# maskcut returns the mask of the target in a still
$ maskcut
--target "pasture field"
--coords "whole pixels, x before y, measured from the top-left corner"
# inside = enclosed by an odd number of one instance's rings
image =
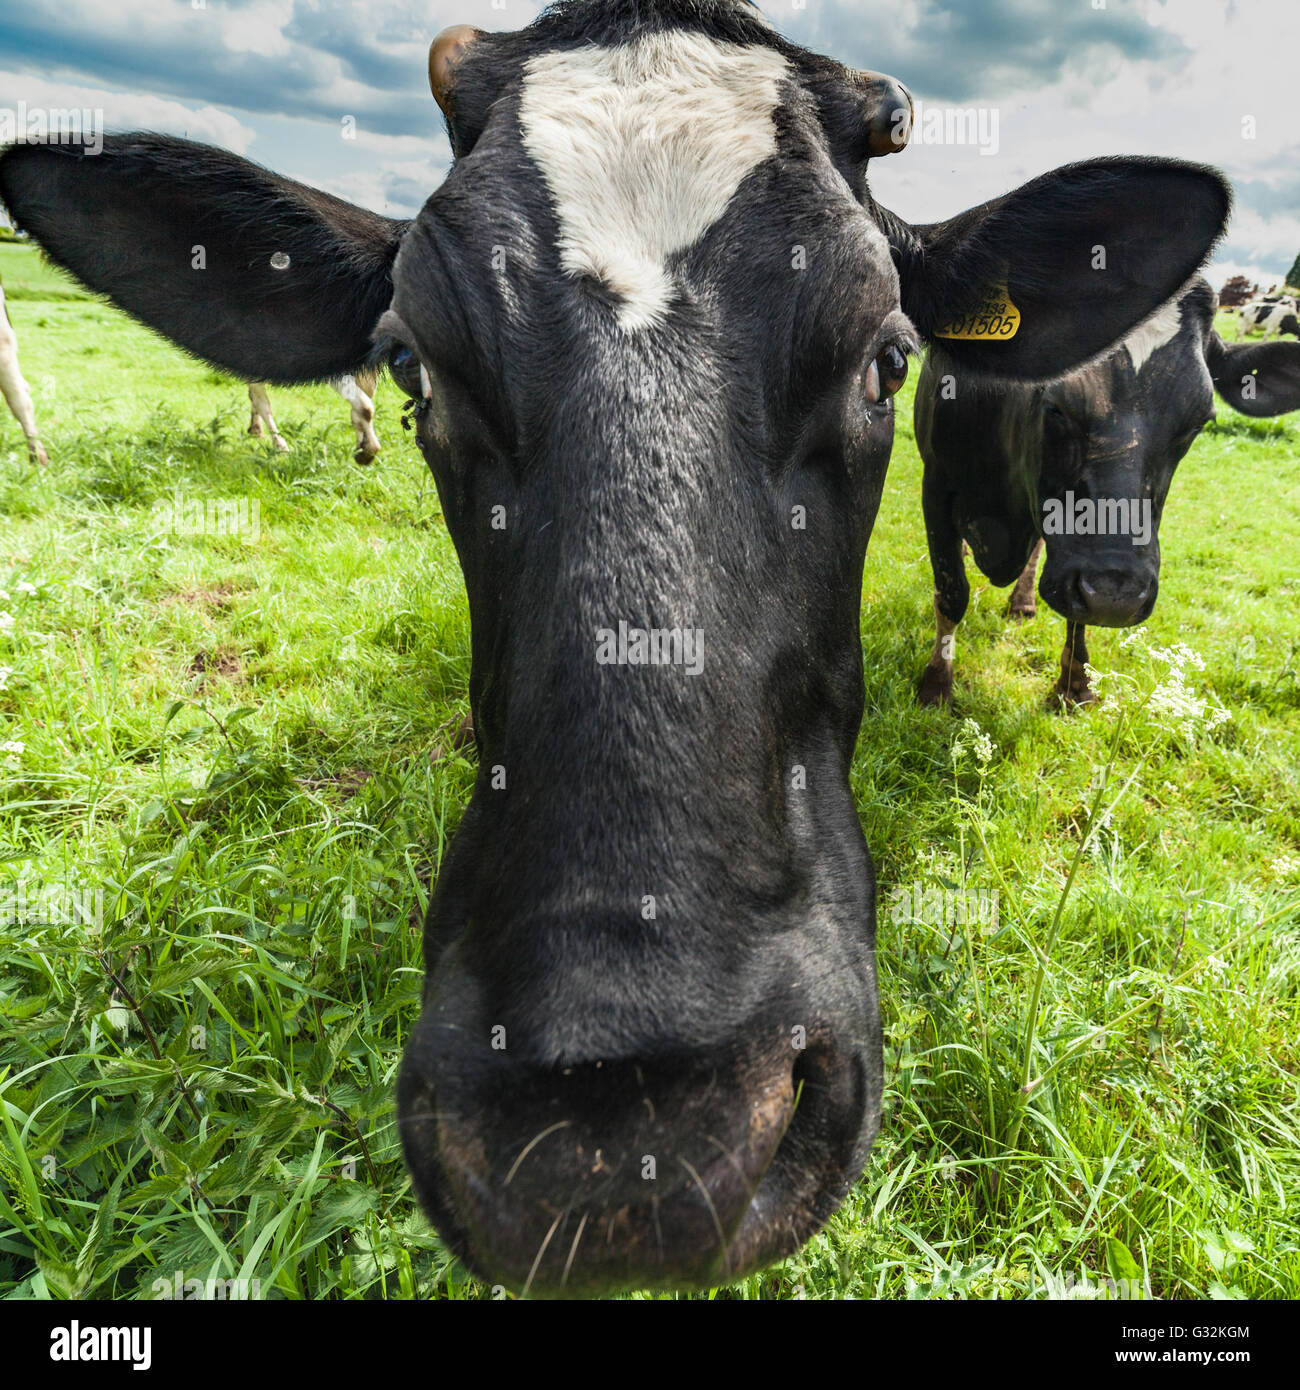
[[[474,776],[466,756],[430,757],[466,706],[470,638],[462,582],[431,480],[399,420],[400,392],[380,384],[378,465],[358,469],[345,407],[327,388],[272,391],[288,455],[248,437],[243,385],[193,362],[40,263],[32,247],[0,245],[0,269],[52,467],[32,469],[13,418],[0,415],[0,1282],[8,1298],[152,1298],[199,1280],[220,1296],[475,1299],[491,1294],[446,1252],[416,1208],[400,1158],[392,1091],[402,1047],[419,1011],[421,911]],[[1300,419],[1253,423],[1224,407],[1178,471],[1162,530],[1163,594],[1141,634],[1090,632],[1104,704],[1074,716],[1046,709],[1065,625],[1047,610],[1020,627],[1004,618],[1007,595],[979,579],[959,639],[956,713],[920,710],[913,694],[934,634],[909,386],[864,580],[862,624],[867,700],[852,782],[880,884],[879,961],[888,1082],[882,1131],[867,1173],[828,1230],[784,1264],[710,1296],[730,1298],[1036,1298],[1124,1293],[1176,1299],[1300,1297]]]

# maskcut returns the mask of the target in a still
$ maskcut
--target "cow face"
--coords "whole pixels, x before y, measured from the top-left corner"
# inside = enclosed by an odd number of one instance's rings
[[[408,1051],[400,1095],[404,1142],[417,1189],[439,1227],[477,1267],[516,1287],[575,1291],[645,1283],[704,1284],[778,1256],[822,1221],[860,1169],[878,1122],[880,1085],[870,870],[845,775],[863,708],[857,594],[893,435],[893,401],[915,341],[885,234],[854,195],[870,113],[856,79],[806,67],[735,6],[712,31],[667,27],[628,42],[598,33],[582,48],[483,36],[458,61],[458,95],[447,100],[460,163],[404,239],[382,332],[420,360],[418,434],[462,561],[471,610],[479,779],[427,922],[425,1012]]]
[[[1088,625],[1122,627],[1145,621],[1156,604],[1160,571],[1159,524],[1174,471],[1214,412],[1215,391],[1248,414],[1271,415],[1300,407],[1300,345],[1277,343],[1238,347],[1225,345],[1213,329],[1215,298],[1207,282],[1198,276],[1106,357],[1040,389],[1038,504],[1047,557],[1038,589],[1047,604],[1068,619]]]
[[[950,221],[913,228],[871,201],[865,164],[904,143],[909,99],[891,79],[851,71],[786,43],[741,0],[571,0],[516,35],[459,30],[433,46],[430,81],[449,122],[456,165],[412,225],[388,222],[219,152],[153,136],[109,137],[99,158],[64,146],[18,148],[0,159],[0,196],[61,265],[211,362],[275,382],[348,372],[383,310],[378,350],[416,402],[418,434],[463,565],[472,621],[471,689],[481,770],[427,917],[425,1005],[402,1067],[398,1106],[405,1151],[419,1198],[453,1247],[484,1277],[536,1293],[712,1284],[792,1251],[829,1216],[862,1169],[879,1119],[881,1092],[872,874],[847,779],[863,698],[858,622],[861,568],[882,485],[906,352],[1006,286],[1024,318],[1016,341],[952,343],[962,369],[1017,380],[1058,374],[1111,344],[1188,279],[1224,223],[1228,193],[1213,171],[1168,162],[1103,160],[1059,171]],[[1107,276],[1089,268],[1097,241],[1111,249]],[[205,274],[188,273],[193,245],[206,247]]]

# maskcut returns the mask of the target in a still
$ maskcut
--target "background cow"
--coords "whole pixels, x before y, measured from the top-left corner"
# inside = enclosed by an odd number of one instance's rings
[[[377,369],[360,369],[354,374],[341,374],[327,382],[350,406],[352,425],[358,438],[354,458],[358,464],[370,464],[380,451],[380,444],[373,428],[374,410],[374,396],[378,379]],[[273,417],[266,384],[259,382],[247,386],[251,410],[248,434],[260,438],[265,431],[269,435],[276,450],[285,452],[289,446],[280,434]]]
[[[29,387],[19,368],[16,335],[9,317],[3,289],[0,286],[0,392],[20,425],[26,440],[29,456],[32,462],[42,465],[48,464],[48,457],[38,437],[34,408]]]
[[[711,1285],[790,1254],[828,1219],[863,1169],[879,1122],[883,1071],[874,957],[875,883],[848,777],[864,703],[860,619],[863,561],[884,483],[907,352],[1005,285],[1025,316],[1014,340],[952,343],[955,371],[1014,379],[1056,375],[1102,351],[1160,305],[1198,268],[1225,224],[1230,195],[1215,171],[1166,161],[1100,160],[1056,171],[950,220],[913,227],[873,202],[866,164],[904,144],[910,99],[892,78],[853,71],[785,41],[753,7],[731,0],[571,0],[517,34],[450,30],[430,50],[430,85],[448,121],[454,166],[409,226],[367,213],[215,150],[150,135],[107,137],[97,158],[69,145],[16,147],[0,159],[0,195],[53,259],[166,335],[245,379],[318,380],[364,363],[377,318],[394,377],[416,400],[417,433],[463,567],[472,621],[471,703],[481,760],[473,796],[444,859],[425,925],[426,987],[399,1081],[399,1123],[415,1190],[449,1244],[486,1279],[538,1294]],[[187,269],[195,242],[209,249],[202,276]],[[1090,269],[1096,243],[1109,250],[1106,275]]]
[[[961,542],[968,542],[979,569],[996,585],[1015,584],[1009,611],[1018,618],[1034,616],[1036,567],[1046,539],[1047,557],[1039,593],[1067,621],[1067,636],[1053,697],[1084,704],[1095,698],[1086,678],[1085,626],[1125,626],[1145,621],[1156,603],[1160,560],[1158,529],[1173,471],[1213,412],[1214,391],[1247,415],[1270,416],[1300,408],[1300,343],[1225,344],[1213,327],[1215,297],[1200,276],[1101,360],[1042,386],[990,385],[957,372],[943,344],[932,348],[918,382],[914,411],[917,443],[924,462],[923,505],[935,584],[936,642],[919,691],[925,705],[948,701],[952,695],[954,634],[970,600]]]
[[[1262,329],[1264,339],[1285,333],[1300,339],[1300,307],[1294,297],[1278,294],[1265,296],[1242,306],[1239,313],[1236,337],[1240,340],[1248,330]]]

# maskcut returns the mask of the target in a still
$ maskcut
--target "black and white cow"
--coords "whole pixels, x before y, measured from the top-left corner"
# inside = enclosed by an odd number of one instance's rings
[[[34,407],[29,387],[21,372],[18,359],[17,339],[9,316],[3,288],[0,286],[0,392],[22,429],[31,461],[41,465],[48,465],[48,458],[38,436]]]
[[[149,135],[107,138],[98,158],[70,146],[16,147],[0,159],[0,196],[55,260],[187,348],[250,379],[313,380],[358,368],[377,345],[416,404],[417,432],[462,563],[472,622],[471,700],[481,768],[425,921],[425,1001],[400,1074],[398,1117],[416,1192],[447,1241],[484,1278],[537,1294],[711,1285],[789,1254],[828,1219],[863,1169],[878,1125],[882,1088],[872,870],[847,777],[864,705],[859,617],[863,560],[882,490],[908,352],[1005,283],[1024,315],[1014,340],[952,343],[955,371],[1014,379],[1055,375],[1100,352],[1161,305],[1200,265],[1225,224],[1230,195],[1212,169],[1166,161],[1105,159],[1061,169],[948,221],[913,227],[873,202],[866,165],[905,144],[910,100],[895,80],[854,70],[790,44],[744,0],[564,0],[519,33],[447,32],[432,45],[429,73],[455,152],[452,171],[409,226],[364,212],[218,151]],[[193,244],[208,247],[204,273],[189,270]],[[1096,244],[1108,247],[1108,272],[1091,269]]]
[[[344,373],[330,379],[327,384],[349,404],[351,422],[357,438],[354,460],[359,464],[370,464],[378,454],[381,447],[373,427],[374,413],[374,395],[377,387],[378,373],[374,368],[360,368],[354,373]],[[286,452],[289,446],[280,433],[273,416],[265,382],[249,383],[250,419],[248,433],[256,438],[268,435],[276,451]]]
[[[1300,307],[1294,297],[1279,294],[1265,296],[1242,306],[1239,311],[1236,337],[1240,340],[1249,329],[1261,329],[1265,339],[1285,333],[1300,339]]]
[[[1300,343],[1225,344],[1214,329],[1215,295],[1199,276],[1102,359],[1044,385],[990,383],[965,373],[951,362],[946,343],[932,348],[918,381],[914,410],[917,443],[924,463],[923,504],[935,586],[936,642],[921,684],[921,702],[932,705],[952,698],[954,633],[970,600],[962,544],[968,542],[977,566],[996,585],[1015,584],[1009,611],[1016,617],[1034,616],[1037,564],[1045,545],[1047,557],[1039,591],[1048,605],[1067,619],[1067,635],[1054,697],[1079,705],[1095,698],[1086,675],[1086,626],[1122,627],[1145,621],[1156,603],[1160,563],[1158,529],[1174,470],[1213,413],[1214,392],[1246,414],[1263,417],[1300,409]]]

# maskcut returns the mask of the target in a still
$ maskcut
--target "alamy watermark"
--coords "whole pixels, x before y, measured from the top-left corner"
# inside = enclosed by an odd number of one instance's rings
[[[23,99],[13,107],[0,107],[0,146],[31,141],[46,144],[76,144],[84,146],[88,154],[99,155],[103,148],[104,113],[101,108],[60,108],[29,106]]]
[[[1050,498],[1043,502],[1043,532],[1044,536],[1067,535],[1129,535],[1132,546],[1144,546],[1150,543],[1152,532],[1152,502],[1150,498],[1099,498],[1077,497],[1070,489],[1064,499]]]
[[[596,664],[601,665],[628,665],[681,666],[687,675],[696,676],[702,672],[704,660],[704,636],[702,628],[649,629],[631,626],[625,621],[620,621],[617,628],[599,628],[596,632]]]
[[[899,108],[893,112],[893,130],[890,137],[899,148],[906,145],[976,146],[981,156],[997,155],[1000,145],[999,128],[1001,116],[997,107],[977,107],[967,108],[931,106],[920,100],[915,100],[911,110]]]
[[[161,498],[154,505],[155,522],[163,532],[179,536],[236,537],[255,543],[260,535],[260,500],[256,498],[190,498],[176,491],[171,497]]]
[[[96,932],[102,931],[104,920],[104,891],[102,887],[78,886],[53,883],[32,883],[21,877],[15,883],[0,883],[0,926],[12,927],[40,925],[76,926]]]
[[[241,1301],[260,1300],[262,1296],[261,1281],[257,1278],[232,1277],[228,1278],[186,1279],[182,1271],[177,1270],[169,1277],[159,1277],[151,1283],[152,1298],[157,1300],[218,1301]]]
[[[936,883],[925,884],[916,881],[910,885],[901,885],[892,889],[889,896],[889,914],[895,923],[918,922],[947,927],[973,925],[996,929],[999,922],[999,891],[980,888],[951,889]]]

